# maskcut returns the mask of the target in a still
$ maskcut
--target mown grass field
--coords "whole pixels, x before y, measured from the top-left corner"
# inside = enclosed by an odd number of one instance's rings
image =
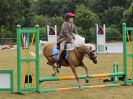
[[[26,95],[9,94],[11,93],[9,92],[1,92],[0,95],[0,99],[133,99],[133,86],[128,86],[113,87],[107,88],[91,89],[75,90],[59,92],[47,93],[42,93],[26,92]],[[118,62],[119,66],[119,71],[122,71],[123,69],[123,58],[122,54],[98,54],[98,64],[93,64],[89,59],[85,58],[84,61],[88,68],[90,74],[105,73],[112,72],[113,70],[113,63]],[[16,50],[0,50],[0,69],[10,69],[14,70],[14,85],[15,91],[17,91],[16,86],[17,88],[17,72],[16,67],[17,69],[16,60]],[[61,81],[49,82],[45,82],[40,85],[41,89],[50,88],[66,87],[77,86],[77,84],[76,80],[72,80],[74,81]],[[41,55],[40,68],[40,76],[43,77],[47,76],[51,76],[52,72],[52,68],[46,64],[46,59],[42,56]],[[90,83],[86,84],[84,80],[80,80],[80,82],[82,85],[90,85],[105,84],[107,83],[103,83],[103,78],[97,78],[93,79],[90,79]],[[73,74],[70,68],[66,67],[62,67],[60,70],[60,74],[59,72],[58,76],[70,75],[74,75]],[[76,69],[78,74],[85,74],[85,72],[83,68],[80,67]]]

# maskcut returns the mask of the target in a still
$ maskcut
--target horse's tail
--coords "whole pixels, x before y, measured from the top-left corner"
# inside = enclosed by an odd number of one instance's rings
[[[42,55],[43,54],[43,50],[44,46],[49,42],[45,41],[40,40],[39,48],[40,46],[39,50],[40,48],[39,53],[39,55]]]

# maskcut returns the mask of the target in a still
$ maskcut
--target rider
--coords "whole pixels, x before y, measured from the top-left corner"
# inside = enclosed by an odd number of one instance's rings
[[[74,14],[70,12],[68,14],[67,12],[64,16],[65,21],[62,26],[61,29],[61,31],[58,37],[57,42],[58,46],[60,43],[60,50],[57,57],[57,67],[60,68],[61,68],[61,64],[60,60],[62,53],[64,50],[64,46],[66,42],[68,43],[72,43],[72,39],[75,39],[74,34],[75,33],[76,34],[77,33],[75,24],[74,23]]]

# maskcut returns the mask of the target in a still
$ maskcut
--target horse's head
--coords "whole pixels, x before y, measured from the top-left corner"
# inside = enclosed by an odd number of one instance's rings
[[[87,43],[86,45],[85,40],[85,38],[78,35],[75,35],[75,38],[74,43],[76,47],[83,48],[83,50],[84,50],[86,55],[93,61],[93,63],[97,64],[97,60],[96,49],[95,45]]]
[[[97,64],[97,58],[96,49],[95,45],[91,44],[85,44],[86,48],[87,48],[86,53],[87,57],[89,57],[89,59],[93,61],[93,63]]]

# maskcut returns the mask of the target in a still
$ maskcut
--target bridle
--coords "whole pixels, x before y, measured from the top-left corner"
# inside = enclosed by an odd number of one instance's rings
[[[92,57],[92,53],[96,51],[97,50],[94,50],[90,52],[90,55],[87,55],[85,56],[92,60],[96,59],[97,57],[98,56]]]

